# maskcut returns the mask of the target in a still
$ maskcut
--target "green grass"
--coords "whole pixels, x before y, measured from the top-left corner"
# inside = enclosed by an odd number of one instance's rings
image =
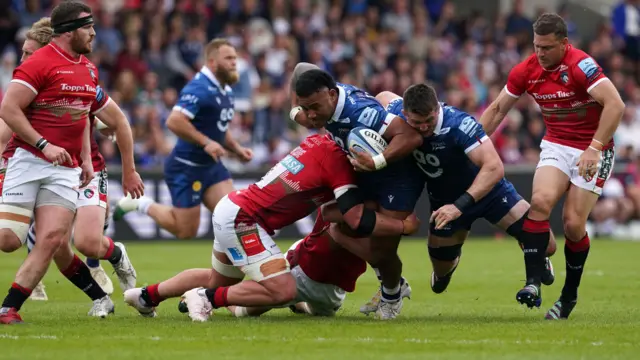
[[[543,289],[543,309],[528,310],[516,304],[515,293],[523,284],[522,253],[513,241],[472,241],[464,246],[462,262],[447,292],[437,296],[429,290],[430,265],[424,242],[404,241],[400,250],[406,276],[413,288],[413,298],[405,303],[401,317],[391,322],[379,322],[358,312],[358,308],[377,289],[374,274],[370,270],[360,279],[356,292],[349,295],[343,308],[334,319],[320,319],[291,314],[288,310],[277,310],[256,319],[235,319],[220,309],[208,324],[194,323],[177,311],[176,300],[165,301],[159,309],[159,317],[154,319],[142,318],[124,304],[119,289],[113,296],[116,303],[116,315],[105,320],[90,318],[86,315],[91,303],[53,267],[45,279],[49,302],[28,301],[21,312],[27,325],[0,327],[0,359],[238,359],[251,358],[274,359],[526,359],[637,359],[640,348],[640,269],[636,262],[640,248],[640,243],[599,241],[594,242],[582,284],[579,303],[569,321],[552,322],[543,320],[544,312],[556,300],[564,280],[564,265],[561,245],[554,259],[558,279],[552,287]],[[165,242],[152,244],[129,243],[128,251],[137,269],[139,285],[157,282],[189,267],[209,267],[211,245],[207,242]],[[0,255],[0,283],[8,287],[25,254],[21,251],[11,255]],[[290,242],[282,241],[281,248],[286,249]]]

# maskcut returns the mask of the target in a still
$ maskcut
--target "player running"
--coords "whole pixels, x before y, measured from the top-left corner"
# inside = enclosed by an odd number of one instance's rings
[[[177,144],[165,162],[164,170],[165,180],[170,191],[173,206],[159,205],[147,196],[137,200],[126,197],[118,202],[114,215],[114,220],[118,220],[128,212],[137,210],[152,217],[159,225],[179,238],[194,238],[199,228],[201,203],[213,212],[219,200],[234,189],[230,174],[221,162],[221,158],[227,154],[227,150],[238,156],[242,161],[247,162],[253,158],[252,150],[241,146],[227,130],[234,115],[234,98],[230,86],[238,81],[235,48],[226,39],[214,39],[205,48],[206,64],[194,78],[182,90],[179,99],[167,121],[167,127],[179,137]]]
[[[522,238],[527,276],[526,286],[516,294],[517,301],[530,307],[541,305],[540,286],[544,261],[543,253],[549,241],[549,219],[551,211],[561,197],[566,193],[563,214],[565,240],[566,277],[560,298],[546,314],[546,319],[567,319],[576,304],[578,289],[590,246],[590,240],[586,230],[586,221],[611,173],[614,163],[614,145],[612,139],[623,114],[624,105],[617,90],[592,57],[568,43],[566,22],[559,15],[547,13],[540,16],[533,25],[535,53],[513,68],[510,73],[506,85],[498,97],[481,116],[480,122],[490,136],[522,94],[529,93],[540,106],[547,130],[541,144],[540,160],[534,176],[531,208],[524,222]]]
[[[319,211],[312,232],[303,239],[297,241],[290,247],[285,256],[291,267],[291,273],[296,280],[297,296],[288,306],[293,312],[319,316],[333,316],[341,308],[347,293],[354,292],[357,280],[366,270],[366,262],[357,256],[338,245],[327,232],[330,223],[323,218],[322,211]],[[235,317],[258,316],[274,308],[272,307],[253,307],[229,306],[228,309]],[[182,300],[179,305],[180,312],[188,312],[188,308]]]
[[[417,230],[418,222],[414,215],[402,221],[391,218],[364,207],[360,191],[355,185],[355,174],[345,154],[331,139],[318,135],[308,137],[275,166],[258,182],[241,191],[235,191],[224,197],[214,211],[213,224],[215,236],[212,259],[212,269],[193,269],[185,271],[164,282],[125,292],[125,301],[145,316],[155,316],[155,307],[164,299],[183,295],[191,318],[195,321],[207,321],[212,309],[234,305],[248,307],[285,305],[296,298],[296,281],[290,272],[290,266],[271,236],[278,230],[310,214],[321,205],[335,198],[348,226],[361,236],[389,236],[413,233]],[[247,274],[250,280],[240,282]]]
[[[56,264],[75,285],[92,294],[97,316],[104,316],[113,311],[113,303],[90,275],[89,269],[72,251],[68,241],[78,198],[78,187],[86,187],[94,176],[91,161],[89,115],[91,104],[95,101],[98,83],[97,70],[83,55],[90,52],[95,34],[90,7],[78,2],[68,1],[60,4],[53,9],[51,17],[55,35],[51,43],[16,68],[0,108],[0,116],[16,134],[11,141],[16,143],[17,148],[9,160],[4,175],[1,210],[0,237],[2,243],[20,241],[26,237],[31,219],[34,213],[40,240],[21,266],[0,310],[0,324],[22,323],[19,311],[33,289],[42,278],[55,254]]]
[[[347,137],[351,130],[362,125],[377,132],[388,142],[388,146],[383,153],[372,157],[364,152],[357,153],[352,161],[353,166],[359,170],[358,183],[369,200],[374,200],[379,206],[378,210],[382,213],[398,219],[404,219],[412,212],[424,186],[422,179],[417,175],[410,153],[422,143],[422,136],[396,116],[387,112],[374,97],[362,90],[350,85],[336,83],[332,76],[311,64],[301,63],[295,67],[291,86],[296,90],[292,102],[299,105],[293,108],[290,114],[291,119],[308,128],[325,128],[333,139],[344,151],[348,151]],[[381,281],[379,296],[381,300],[376,308],[376,318],[384,320],[396,318],[403,306],[402,297],[410,297],[410,288],[402,276],[402,263],[396,252],[401,236],[382,239],[373,239],[372,244],[375,255],[371,264]]]
[[[417,84],[409,87],[401,97],[391,92],[383,92],[375,96],[389,112],[400,116],[424,136],[423,145],[413,152],[416,165],[422,172],[427,185],[431,209],[428,249],[433,268],[431,286],[433,292],[440,293],[445,291],[460,260],[462,246],[468,236],[472,224],[479,218],[484,218],[520,241],[525,214],[530,205],[518,194],[511,183],[504,178],[503,164],[491,141],[473,117],[458,109],[439,102],[435,90],[427,84]],[[551,261],[547,257],[542,282],[546,285],[551,285],[555,279]],[[547,250],[548,256],[552,256],[556,248],[554,239]]]
[[[102,234],[106,229],[107,203],[107,172],[104,159],[100,153],[97,142],[91,133],[91,154],[94,171],[97,175],[88,186],[79,190],[76,219],[74,230],[74,245],[85,256],[92,276],[107,294],[113,294],[113,285],[109,277],[96,259],[104,259],[112,263],[123,291],[135,287],[136,273],[129,259],[123,244],[115,242]],[[99,113],[116,137],[121,152],[123,175],[122,183],[125,193],[131,192],[137,198],[143,193],[144,186],[136,170],[133,155],[133,141],[129,123],[117,104],[110,99],[98,85],[96,98],[92,105],[90,118],[92,132],[97,121],[95,115]],[[34,52],[50,43],[53,33],[50,18],[43,18],[34,24],[27,33],[23,48],[22,62],[26,61]],[[48,300],[44,285],[40,282],[33,290],[30,298],[34,300]],[[0,148],[4,148],[13,133],[3,122],[0,128]],[[27,239],[28,252],[35,246],[35,224],[31,223]],[[12,147],[6,148],[3,156],[8,157],[16,151],[15,142]],[[22,244],[14,244],[14,249]]]

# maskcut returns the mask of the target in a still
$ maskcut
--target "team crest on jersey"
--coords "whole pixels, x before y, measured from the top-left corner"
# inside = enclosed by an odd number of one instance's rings
[[[90,189],[85,189],[84,191],[84,195],[87,199],[91,199],[94,195],[94,191]]]
[[[89,71],[90,77],[91,75],[92,80],[96,81],[96,75],[92,68],[89,66],[87,66],[87,67]]]
[[[192,185],[192,190],[195,192],[199,192],[202,188],[202,183],[199,181],[194,181]]]
[[[567,84],[569,81],[569,77],[567,72],[565,71],[563,71],[560,76],[561,81],[565,84]]]

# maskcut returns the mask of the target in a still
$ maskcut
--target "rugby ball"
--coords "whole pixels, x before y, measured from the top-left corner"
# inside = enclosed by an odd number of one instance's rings
[[[352,156],[354,155],[352,151],[353,148],[369,153],[372,156],[378,155],[384,151],[388,145],[386,141],[380,134],[375,131],[365,127],[358,127],[351,130],[347,138],[348,148]]]

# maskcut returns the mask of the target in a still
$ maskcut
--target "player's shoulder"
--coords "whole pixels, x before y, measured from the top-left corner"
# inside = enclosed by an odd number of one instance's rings
[[[452,130],[456,129],[464,132],[475,124],[477,124],[477,121],[474,116],[458,108],[442,103],[443,119],[442,129],[448,128]]]
[[[575,70],[580,70],[587,78],[591,78],[597,76],[601,71],[600,67],[594,59],[590,55],[583,51],[577,48],[571,47],[565,59],[566,65]]]

